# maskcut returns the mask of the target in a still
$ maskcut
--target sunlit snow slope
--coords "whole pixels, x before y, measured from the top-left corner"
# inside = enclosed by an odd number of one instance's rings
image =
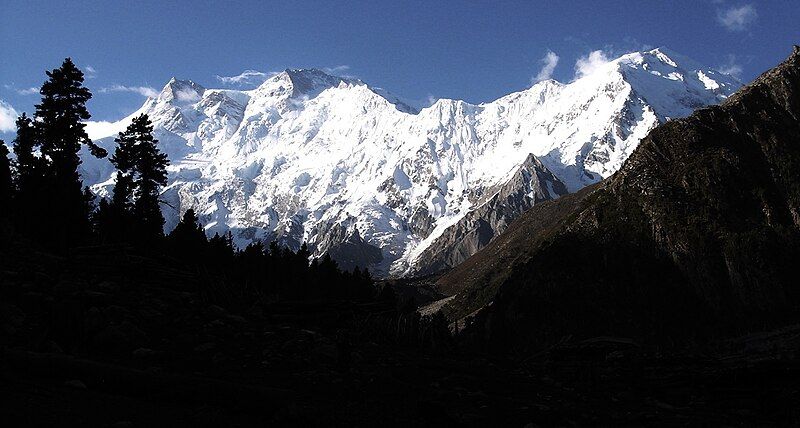
[[[505,218],[490,220],[489,239],[525,207],[601,180],[617,170],[651,128],[670,118],[686,116],[698,107],[717,103],[742,86],[738,81],[669,51],[660,49],[625,55],[568,84],[547,80],[489,103],[475,105],[445,98],[419,111],[358,80],[336,77],[317,70],[285,70],[251,91],[207,89],[191,81],[170,80],[157,98],[148,99],[134,115],[147,112],[156,126],[157,138],[171,161],[169,183],[163,194],[167,231],[174,227],[181,212],[194,207],[210,234],[231,230],[239,246],[255,239],[278,240],[294,247],[307,240],[318,255],[329,252],[345,266],[367,266],[385,276],[427,272],[426,251],[434,242],[439,253],[460,242],[459,254],[477,251],[486,241],[464,243],[465,236],[491,212],[504,212]],[[114,180],[110,163],[84,156],[83,179],[101,196],[107,195]],[[112,151],[114,135],[98,139],[98,143]],[[110,126],[108,133],[122,131],[130,117]],[[462,255],[442,261],[444,268],[463,259]],[[505,204],[513,204],[515,209],[497,211]]]

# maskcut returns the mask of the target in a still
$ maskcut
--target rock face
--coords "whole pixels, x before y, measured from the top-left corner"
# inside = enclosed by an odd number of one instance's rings
[[[800,47],[791,56],[782,64],[769,71],[718,106],[699,110],[687,118],[667,122],[649,133],[618,173],[604,182],[576,194],[532,208],[486,248],[439,281],[443,288],[458,294],[446,309],[452,319],[459,319],[483,306],[467,331],[501,346],[538,346],[566,336],[585,337],[611,335],[663,343],[732,334],[800,320],[800,289],[795,265],[800,256]],[[539,220],[545,213],[553,217],[546,222]]]
[[[147,113],[153,120],[161,147],[170,157],[169,183],[162,196],[168,232],[187,208],[194,208],[210,234],[231,230],[239,246],[256,239],[277,240],[296,249],[305,240],[317,256],[330,252],[347,265],[365,265],[380,275],[413,275],[453,266],[487,243],[521,212],[534,204],[599,181],[616,171],[650,129],[671,118],[687,116],[697,107],[720,102],[741,85],[735,79],[708,69],[665,49],[627,54],[570,83],[542,81],[525,90],[479,105],[444,99],[418,111],[378,89],[354,79],[332,76],[318,70],[285,70],[249,91],[204,88],[195,82],[172,79],[156,98],[148,99],[136,114]],[[84,156],[83,179],[100,196],[107,195],[114,181],[109,161]],[[113,136],[94,135],[99,145],[113,151]],[[111,126],[112,131],[122,131],[130,117]]]
[[[416,263],[409,268],[417,275],[432,274],[458,265],[485,246],[496,236],[505,231],[509,223],[539,202],[555,199],[568,193],[565,185],[559,180],[533,155],[529,155],[525,161],[517,170],[510,179],[497,189],[490,189],[488,199],[469,212],[432,241],[429,245],[419,245],[424,250],[412,258]]]

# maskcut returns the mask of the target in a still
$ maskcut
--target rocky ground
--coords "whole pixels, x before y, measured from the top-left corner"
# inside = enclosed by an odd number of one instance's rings
[[[538,353],[500,356],[467,347],[387,303],[242,301],[208,274],[117,248],[80,248],[65,258],[27,251],[3,252],[0,281],[0,419],[19,425],[145,426],[161,425],[244,426],[269,423],[281,425],[489,425],[528,426],[575,425],[752,425],[800,423],[800,326],[742,338],[693,351],[669,352],[643,348],[628,340],[605,337],[580,342],[569,339]]]

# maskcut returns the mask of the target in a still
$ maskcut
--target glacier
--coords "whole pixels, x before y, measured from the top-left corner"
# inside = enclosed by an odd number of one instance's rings
[[[279,73],[252,90],[209,89],[189,80],[171,79],[157,97],[150,98],[133,114],[104,128],[104,135],[92,135],[96,143],[113,153],[115,135],[141,112],[150,115],[161,149],[170,157],[169,182],[162,193],[165,231],[173,229],[184,210],[195,208],[209,235],[231,231],[238,246],[255,240],[276,241],[294,248],[307,241],[316,257],[328,252],[345,267],[366,266],[380,276],[416,275],[453,266],[485,245],[522,211],[543,200],[553,199],[606,178],[618,170],[648,132],[663,121],[688,115],[697,108],[720,102],[741,87],[741,82],[664,48],[626,54],[567,84],[548,79],[488,103],[475,104],[445,98],[419,110],[390,94],[353,78],[337,77],[316,69],[292,69]],[[98,197],[107,197],[113,185],[114,171],[107,159],[96,159],[83,152],[82,177]],[[434,266],[427,259],[443,253]]]

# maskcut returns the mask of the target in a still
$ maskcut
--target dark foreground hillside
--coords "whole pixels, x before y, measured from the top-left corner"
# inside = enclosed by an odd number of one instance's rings
[[[62,258],[18,247],[0,254],[0,403],[0,419],[15,426],[249,426],[270,424],[304,426],[356,425],[419,426],[485,425],[524,426],[679,423],[744,425],[800,422],[800,363],[800,326],[709,345],[701,349],[664,352],[621,339],[597,338],[587,341],[568,340],[535,353],[500,356],[481,353],[442,333],[441,326],[400,310],[388,299],[371,302],[325,301],[241,302],[224,296],[226,287],[196,269],[184,268],[173,260],[146,256],[120,247],[79,248]]]
[[[605,335],[632,338],[638,342],[662,346],[695,344],[800,322],[800,281],[796,265],[800,257],[800,48],[796,47],[787,60],[729,98],[721,105],[699,110],[689,117],[660,125],[647,136],[618,173],[602,183],[563,200],[534,207],[486,249],[439,281],[440,286],[461,291],[447,309],[452,319],[459,319],[492,301],[466,330],[475,341],[490,348],[537,349],[559,341],[564,335],[585,338]]]

